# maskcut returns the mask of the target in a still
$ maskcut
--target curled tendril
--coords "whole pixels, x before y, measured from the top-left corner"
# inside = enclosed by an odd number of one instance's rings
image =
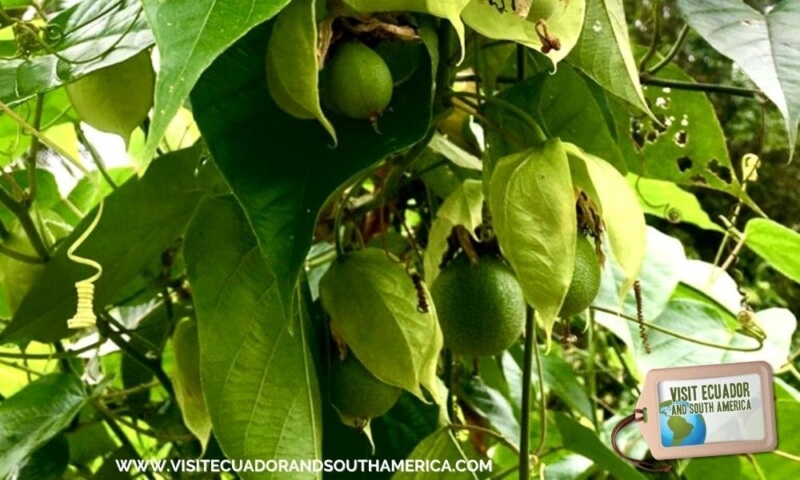
[[[76,263],[88,266],[97,271],[91,276],[75,283],[77,295],[77,306],[76,313],[72,318],[67,321],[68,328],[72,329],[87,328],[94,326],[96,323],[96,318],[93,306],[95,282],[101,277],[103,270],[102,265],[94,260],[76,255],[75,252],[94,230],[98,224],[103,212],[103,201],[101,201],[94,219],[84,232],[71,244],[67,251],[67,258]]]

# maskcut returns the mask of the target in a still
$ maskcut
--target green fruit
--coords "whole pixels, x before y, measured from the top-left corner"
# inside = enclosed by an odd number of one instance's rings
[[[444,344],[455,353],[472,356],[486,356],[500,354],[518,340],[524,327],[526,304],[522,290],[512,270],[500,258],[482,257],[477,265],[472,265],[464,255],[460,255],[444,268],[434,282],[431,293],[444,337]]]
[[[526,19],[534,22],[540,19],[548,20],[554,15],[559,4],[559,0],[531,0],[531,6]]]
[[[335,110],[349,117],[357,119],[374,119],[388,106],[392,98],[393,82],[391,73],[385,61],[376,53],[368,47],[358,41],[352,41],[340,45],[330,61],[328,68],[327,89],[325,93],[328,104]]]
[[[66,86],[66,90],[71,103],[81,120],[98,130],[119,135],[127,142],[131,132],[145,120],[153,102],[155,76],[148,51],[143,51],[123,62],[95,71]]]
[[[343,362],[337,358],[332,361],[330,379],[330,398],[332,403],[341,414],[352,418],[367,419],[376,417],[385,414],[396,402],[401,392],[400,388],[384,383],[367,370],[351,351]]]
[[[588,308],[596,297],[599,290],[601,274],[600,263],[595,248],[594,242],[579,235],[576,244],[576,255],[572,279],[566,297],[559,313],[559,317],[568,317],[581,312]]]

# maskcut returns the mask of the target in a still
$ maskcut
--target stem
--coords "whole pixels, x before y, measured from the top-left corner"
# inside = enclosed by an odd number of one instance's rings
[[[513,452],[519,457],[521,453],[518,447],[500,433],[486,428],[475,425],[455,424],[450,424],[449,428],[454,431],[472,431],[482,433],[493,437]]]
[[[45,263],[41,258],[33,256],[28,255],[14,250],[4,246],[5,245],[0,244],[0,253],[9,257],[15,260],[26,263],[35,264],[43,264]]]
[[[538,379],[539,383],[541,396],[540,403],[540,430],[539,443],[534,454],[537,459],[542,455],[546,443],[547,431],[547,408],[544,387],[544,380],[543,367],[538,342],[534,338],[533,346],[536,363]]]
[[[453,377],[454,373],[453,364],[453,352],[447,347],[444,354],[444,379],[447,390],[446,408],[448,417],[451,423],[455,421],[456,417],[455,412],[455,405],[452,393],[453,389]]]
[[[72,358],[86,352],[97,348],[106,342],[103,338],[102,340],[76,350],[66,350],[63,352],[55,352],[48,354],[32,354],[22,353],[4,352],[0,351],[0,358],[25,359],[31,359],[44,360],[68,358]]]
[[[113,190],[119,188],[109,174],[102,158],[92,143],[88,141],[83,131],[78,123],[74,123],[74,129],[79,140],[87,149],[97,168],[100,173]]]
[[[28,194],[26,198],[28,207],[35,200],[37,192],[37,187],[36,172],[37,160],[40,144],[38,137],[33,135],[27,161],[27,165],[29,184]],[[41,123],[43,108],[43,94],[38,94],[36,98],[36,102],[33,122],[32,127],[38,131],[40,127]]]
[[[588,315],[589,327],[587,330],[588,355],[587,368],[587,391],[589,398],[593,399],[597,397],[596,369],[594,361],[596,357],[597,353],[595,334],[594,312],[590,311]],[[600,427],[597,414],[597,409],[593,408],[591,419],[596,432],[600,432]]]
[[[13,213],[19,221],[37,255],[45,262],[49,260],[49,253],[43,242],[42,238],[34,223],[26,206],[22,203],[15,200],[4,189],[0,188],[0,203]]]
[[[457,92],[446,92],[442,96],[457,98],[471,98],[483,101],[486,103],[495,105],[517,115],[532,131],[534,137],[534,141],[539,142],[543,142],[548,139],[541,128],[529,114],[520,108],[507,101],[499,99],[495,97],[464,91]]]
[[[647,74],[651,75],[655,74],[669,64],[676,56],[684,44],[689,32],[689,28],[688,24],[684,24],[684,25],[679,33],[678,38],[664,58],[662,58],[656,65],[646,70]]]
[[[661,25],[660,4],[660,0],[654,0],[652,7],[653,9],[653,33],[648,50],[639,62],[639,71],[644,71],[648,62],[657,52],[660,36]]]
[[[119,439],[123,446],[129,450],[131,455],[138,459],[142,458],[127,436],[118,424],[112,412],[109,411],[98,399],[92,398],[91,402],[94,408],[103,419],[117,438]],[[146,470],[142,472],[149,480],[155,480],[153,474]]]
[[[538,345],[535,336],[534,312],[532,308],[528,308],[526,318],[524,346],[523,378],[522,393],[520,436],[520,451],[519,480],[526,480],[530,479],[530,417],[532,390],[532,382],[533,358],[535,354],[534,345]],[[542,402],[544,402],[544,394],[542,394]],[[539,388],[543,388],[541,384]]]
[[[24,365],[20,365],[14,362],[11,362],[0,359],[0,364],[8,367],[17,369],[32,375],[41,376],[45,375],[44,373],[30,369],[30,368]]]
[[[111,324],[117,323],[105,312],[98,315],[98,320],[102,320],[102,323],[98,323],[101,332],[107,334],[109,339],[125,353],[129,355],[136,361],[146,368],[150,370],[153,374],[161,383],[170,396],[175,399],[175,393],[171,382],[161,366],[160,361],[156,360],[151,360],[144,355],[124,340],[119,332],[111,328]]]
[[[758,343],[758,347],[735,347],[728,345],[724,345],[707,342],[693,338],[648,322],[644,321],[642,323],[647,327],[660,332],[674,337],[683,340],[700,345],[723,350],[729,351],[750,352],[762,350],[764,341],[753,337]],[[594,310],[619,316],[633,322],[638,322],[637,318],[615,311],[615,310],[593,305],[589,307]]]
[[[105,400],[117,398],[126,397],[138,393],[150,390],[160,385],[161,384],[157,380],[153,380],[153,381],[135,386],[127,389],[116,391],[110,392],[102,395],[101,398]]]
[[[647,74],[642,74],[640,77],[640,82],[645,85],[650,85],[674,88],[682,90],[724,94],[749,98],[755,98],[760,94],[759,90],[741,87],[702,83],[697,83],[689,81],[670,80],[653,77]]]

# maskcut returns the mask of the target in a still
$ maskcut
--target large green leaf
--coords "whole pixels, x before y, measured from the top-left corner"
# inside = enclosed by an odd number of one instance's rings
[[[638,70],[631,48],[622,0],[587,0],[586,18],[577,44],[569,57],[570,62],[588,75],[600,85],[640,111],[652,115],[645,100],[639,79]]]
[[[138,0],[95,0],[80,2],[52,17],[48,23],[55,36],[49,47],[57,53],[59,57],[52,53],[3,61],[0,65],[0,101],[7,103],[16,103],[31,96],[60,86],[70,80],[100,68],[121,62],[153,44],[153,37],[141,12],[141,6]]]
[[[144,177],[132,179],[106,198],[103,216],[95,230],[76,253],[97,260],[103,267],[104,273],[96,283],[95,306],[99,309],[111,304],[130,281],[137,277],[145,266],[173,244],[182,234],[200,199],[205,195],[223,193],[227,190],[213,164],[200,165],[200,148],[196,147],[161,156]],[[11,323],[0,335],[0,344],[33,340],[48,343],[70,335],[65,322],[75,313],[77,302],[74,283],[91,275],[92,270],[68,260],[66,250],[94,218],[94,212],[89,214],[62,244],[45,267],[44,272],[23,300]]]
[[[231,196],[210,198],[201,203],[186,236],[185,255],[197,311],[202,387],[216,437],[227,457],[238,459],[254,459],[277,458],[289,460],[321,458],[321,424],[320,401],[316,374],[306,338],[307,318],[300,312],[288,321],[284,318],[276,276],[262,258],[257,243],[242,209]],[[243,473],[245,479],[274,478],[267,473]],[[295,478],[319,478],[314,473]]]
[[[465,461],[467,458],[463,450],[449,428],[445,427],[432,434],[420,442],[408,458],[408,460],[419,460],[426,461],[437,460],[441,462],[447,462],[454,468],[459,461]],[[437,480],[443,477],[442,472],[407,472],[403,471],[395,474],[391,479],[396,480]],[[478,478],[474,472],[448,472],[445,478],[457,480]]]
[[[142,0],[147,18],[154,35],[161,57],[160,69],[156,84],[154,115],[150,128],[144,157],[149,158],[154,154],[171,121],[185,101],[204,70],[208,68],[216,58],[254,27],[273,17],[288,4],[290,0],[180,0],[174,1]],[[259,53],[263,62],[267,45],[266,39],[262,39]],[[265,83],[265,71],[262,67],[259,78],[263,87]],[[237,83],[232,78],[228,78],[229,83]]]
[[[316,118],[326,129],[336,142],[335,130],[322,111],[320,102],[318,70],[320,66],[317,51],[317,13],[316,8],[317,0],[301,0],[290,3],[280,14],[276,20],[267,50],[266,71],[267,85],[274,101],[286,112],[300,119]]]
[[[621,458],[612,451],[610,447],[604,444],[596,433],[572,419],[562,414],[556,414],[556,422],[564,441],[564,447],[590,459],[600,468],[613,474],[614,478],[622,480],[643,480],[647,478],[632,465]]]
[[[800,233],[771,220],[757,218],[749,221],[745,227],[745,245],[756,253],[777,270],[796,282],[800,282],[800,242]]]
[[[16,469],[21,467],[30,455],[68,425],[72,419],[80,410],[87,400],[87,395],[80,380],[74,374],[55,373],[44,376],[33,382],[0,404],[0,478],[8,478]]]
[[[554,322],[564,300],[571,281],[575,258],[575,241],[577,234],[577,222],[575,208],[575,200],[567,155],[562,143],[557,138],[517,154],[508,156],[499,160],[492,176],[489,199],[495,231],[504,254],[516,272],[527,301],[535,308],[549,339]]]
[[[718,51],[738,64],[741,68],[776,106],[784,117],[789,136],[790,150],[794,152],[800,116],[800,38],[797,34],[797,27],[800,23],[800,3],[789,0],[775,2],[762,12],[739,0],[678,0],[678,5],[686,21]]]
[[[264,84],[264,47],[270,28],[257,28],[217,59],[201,78],[192,95],[195,118],[220,169],[241,203],[257,237],[262,254],[277,280],[281,303],[286,315],[296,280],[310,246],[317,213],[328,197],[348,179],[361,170],[371,166],[384,157],[422,139],[430,124],[432,84],[431,65],[425,55],[413,77],[395,90],[389,110],[378,122],[379,134],[369,122],[332,116],[339,140],[338,147],[331,148],[329,135],[315,123],[296,119],[283,112],[273,102]]]
[[[495,40],[507,40],[521,44],[538,51],[542,49],[542,42],[536,30],[534,22],[526,20],[510,9],[503,11],[483,0],[472,0],[462,12],[462,18],[467,25],[483,36]],[[579,40],[586,10],[586,0],[570,0],[562,3],[564,8],[558,8],[556,14],[547,20],[548,33],[560,41],[560,50],[551,49],[545,56],[555,65],[567,56]]]
[[[392,259],[382,249],[369,248],[346,255],[333,263],[322,279],[320,289],[323,305],[331,317],[331,330],[346,343],[367,369],[384,382],[404,388],[425,401],[425,396],[419,385],[423,385],[434,398],[438,398],[436,370],[439,354],[442,347],[442,335],[433,305],[428,297],[428,312],[422,312],[418,307],[418,292],[402,264]]]
[[[635,281],[644,261],[646,248],[646,226],[643,212],[637,201],[635,193],[621,174],[608,162],[583,151],[571,144],[565,144],[573,170],[580,169],[586,174],[573,175],[576,184],[582,188],[601,211],[610,247],[618,265],[624,273],[624,280],[619,290],[620,298],[624,297]],[[579,182],[578,179],[588,179],[588,182]]]

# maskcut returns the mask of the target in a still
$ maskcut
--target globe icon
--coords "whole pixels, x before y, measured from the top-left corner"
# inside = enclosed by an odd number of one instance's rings
[[[688,413],[684,415],[672,415],[673,405],[682,405],[688,407],[688,402],[679,402],[667,401],[659,404],[659,428],[661,436],[661,442],[663,446],[668,447],[696,445],[702,445],[705,441],[707,429],[704,418],[701,414],[693,413]]]

